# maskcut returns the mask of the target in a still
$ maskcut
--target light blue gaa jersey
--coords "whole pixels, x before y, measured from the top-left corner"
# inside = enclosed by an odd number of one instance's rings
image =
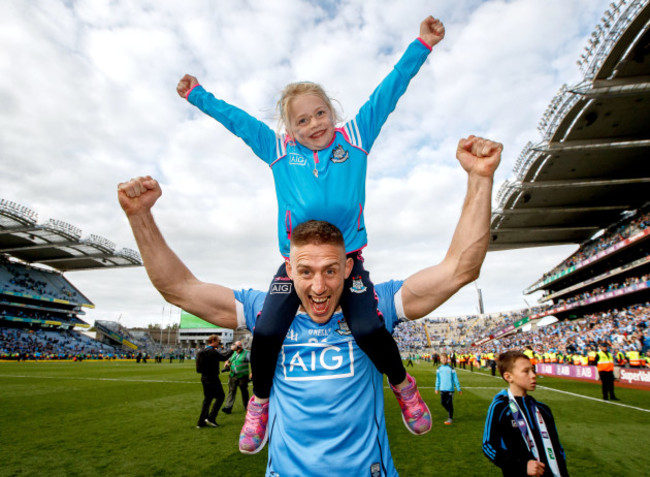
[[[289,257],[289,241],[291,232],[297,225],[308,220],[322,220],[336,225],[343,233],[347,254],[362,249],[368,243],[364,220],[366,171],[367,157],[383,125],[406,90],[411,79],[419,70],[431,51],[429,46],[418,39],[411,43],[394,68],[375,90],[353,119],[336,129],[332,142],[323,150],[313,151],[301,145],[285,134],[278,135],[267,125],[240,109],[216,98],[199,85],[188,94],[188,101],[219,122],[248,145],[256,155],[270,166],[273,174],[278,205],[278,236],[281,255]],[[398,161],[409,160],[403,157],[396,157]]]
[[[275,477],[306,476],[357,476],[380,477],[397,475],[389,448],[384,416],[383,377],[353,339],[341,313],[337,313],[325,324],[316,324],[305,314],[297,314],[285,339],[276,369],[270,398],[268,460],[266,475]],[[402,281],[392,281],[374,286],[379,300],[379,307],[391,333],[398,320],[394,296],[401,289]],[[253,290],[235,291],[235,297],[243,306],[243,317],[249,330],[254,328],[255,318],[262,307],[265,293]]]

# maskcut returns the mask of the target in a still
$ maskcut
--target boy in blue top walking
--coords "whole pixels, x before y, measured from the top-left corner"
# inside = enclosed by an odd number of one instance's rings
[[[461,387],[455,370],[449,364],[448,356],[443,354],[440,358],[441,365],[436,372],[435,394],[441,393],[441,405],[448,413],[448,419],[443,423],[446,425],[451,425],[453,421],[453,414],[454,410],[453,405],[454,388],[462,395]]]

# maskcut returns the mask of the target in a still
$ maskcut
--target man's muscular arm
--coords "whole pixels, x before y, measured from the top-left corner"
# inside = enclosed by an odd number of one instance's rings
[[[402,299],[406,318],[415,319],[425,316],[442,304],[465,285],[478,278],[481,266],[485,258],[489,241],[489,232],[491,213],[491,197],[494,173],[499,164],[503,147],[501,144],[481,138],[472,136],[459,141],[456,156],[462,167],[468,174],[468,186],[462,212],[446,256],[440,264],[422,270],[409,277],[402,286]]]
[[[154,286],[168,302],[211,323],[228,328],[236,328],[237,322],[234,293],[231,289],[218,285],[203,282],[197,279],[166,243],[154,220],[151,209],[162,193],[159,183],[149,176],[136,178],[118,185],[118,200],[128,219],[149,277]]]

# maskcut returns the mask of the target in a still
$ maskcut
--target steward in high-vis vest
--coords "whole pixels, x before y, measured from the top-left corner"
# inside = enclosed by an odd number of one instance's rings
[[[233,353],[228,362],[230,370],[228,385],[229,391],[222,411],[227,414],[231,414],[235,399],[237,390],[240,389],[244,410],[246,410],[249,399],[249,394],[248,387],[250,375],[250,352],[244,349],[241,341],[236,341],[231,348]]]
[[[631,367],[640,367],[642,363],[641,364],[641,360],[640,353],[634,349],[627,351],[627,358]]]
[[[589,365],[595,365],[597,360],[597,354],[596,350],[592,348],[589,351],[587,354],[588,362]]]
[[[600,349],[597,354],[597,360],[596,364],[601,382],[602,392],[604,400],[619,400],[615,397],[614,390],[614,359],[612,355],[608,350],[607,344],[601,342]]]

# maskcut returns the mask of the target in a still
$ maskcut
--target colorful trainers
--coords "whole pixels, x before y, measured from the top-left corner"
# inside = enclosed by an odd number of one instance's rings
[[[407,373],[407,377],[409,384],[400,391],[391,385],[391,388],[397,399],[401,409],[403,422],[409,431],[416,435],[421,435],[425,434],[430,430],[432,425],[430,412],[428,407],[421,397],[414,378]]]
[[[443,423],[446,425],[452,425],[453,420],[450,418],[448,419]]]
[[[245,454],[255,454],[261,450],[267,442],[267,437],[268,411],[269,403],[260,404],[254,401],[252,396],[248,403],[245,421],[239,437],[239,451]]]

